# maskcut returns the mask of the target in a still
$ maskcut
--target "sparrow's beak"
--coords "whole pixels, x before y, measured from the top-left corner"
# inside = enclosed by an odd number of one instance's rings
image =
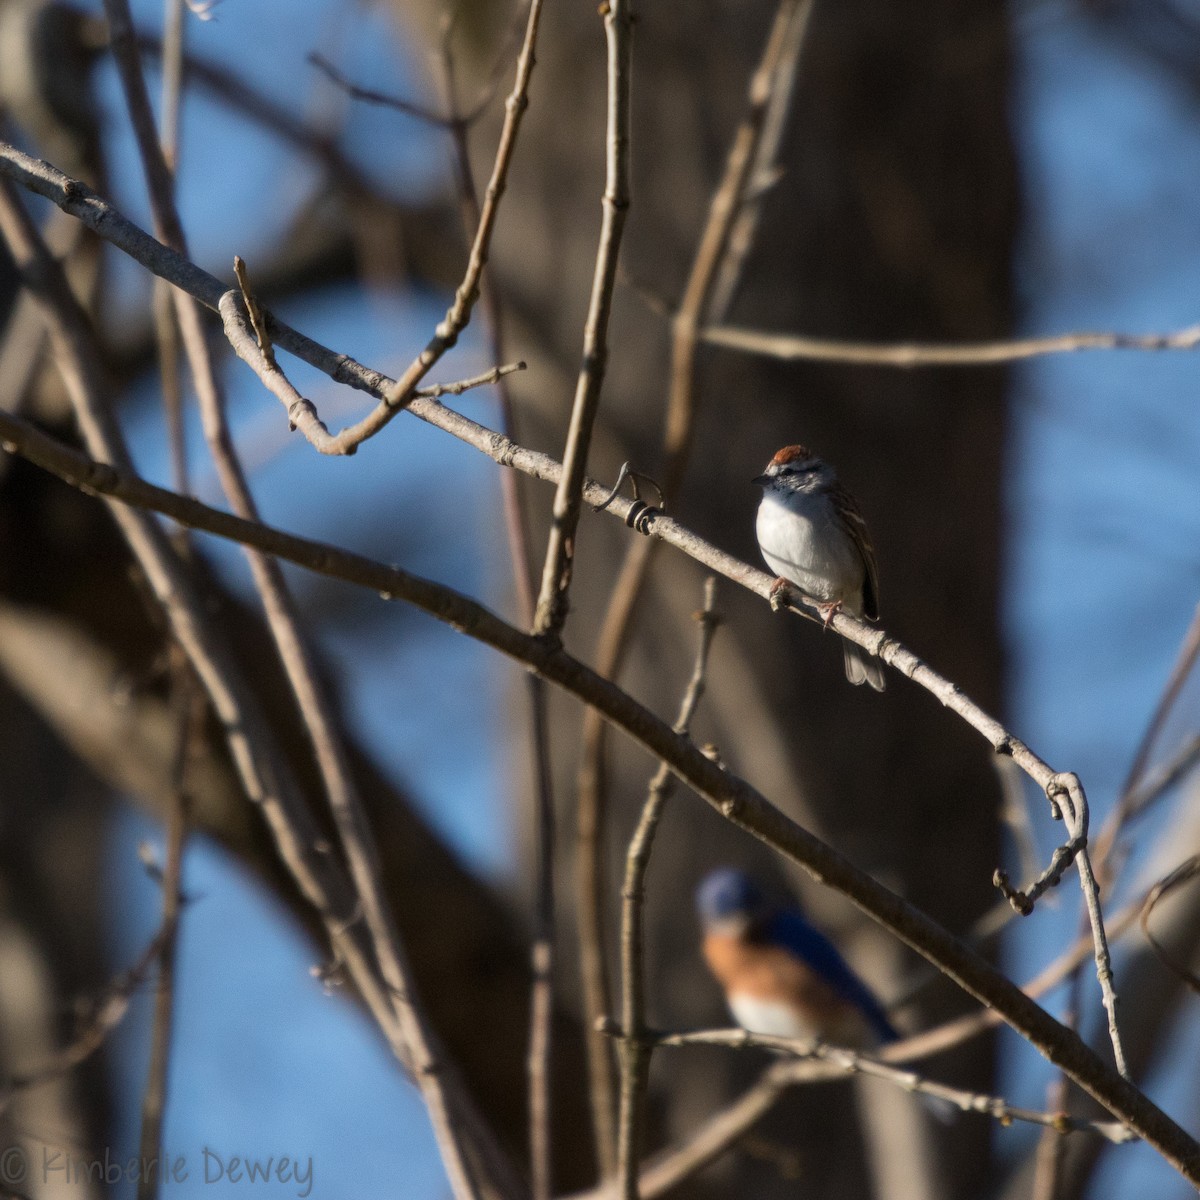
[[[772,481],[772,476],[765,474],[755,477],[750,481],[752,485],[762,487],[769,485]]]

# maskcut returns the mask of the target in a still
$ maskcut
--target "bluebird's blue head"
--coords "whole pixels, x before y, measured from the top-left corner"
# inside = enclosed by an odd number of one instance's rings
[[[721,929],[739,933],[768,913],[768,904],[759,887],[745,872],[732,868],[718,868],[705,878],[696,892],[697,909],[704,927],[710,931]]]

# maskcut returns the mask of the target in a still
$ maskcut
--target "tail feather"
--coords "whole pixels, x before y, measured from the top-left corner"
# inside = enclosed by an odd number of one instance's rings
[[[881,692],[885,689],[885,676],[883,663],[877,658],[870,655],[855,643],[844,641],[844,660],[846,676],[850,683],[857,685],[867,682],[874,690]]]

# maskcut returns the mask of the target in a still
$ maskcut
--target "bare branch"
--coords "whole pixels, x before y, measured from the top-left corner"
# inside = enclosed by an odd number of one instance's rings
[[[409,100],[356,85],[347,78],[324,56],[313,51],[307,57],[307,61],[319,70],[332,82],[354,100],[387,107],[431,126],[446,129],[452,125],[452,120]]]
[[[1200,345],[1200,323],[1170,333],[1141,335],[1112,332],[1082,332],[1027,339],[969,344],[867,343],[721,327],[705,329],[703,339],[710,344],[787,361],[799,360],[896,367],[905,369],[939,366],[975,366],[1001,364],[1052,354],[1090,350],[1134,350],[1145,351],[1192,350]]]
[[[1155,938],[1149,929],[1149,918],[1156,904],[1176,888],[1195,879],[1200,873],[1200,856],[1192,856],[1154,886],[1147,897],[1140,913],[1139,922],[1143,933],[1151,947],[1165,965],[1191,990],[1200,994],[1200,976],[1175,959]]]
[[[1067,867],[1072,861],[1077,862],[1082,892],[1093,939],[1097,977],[1108,1018],[1109,1033],[1116,1063],[1121,1074],[1128,1079],[1128,1070],[1118,1028],[1116,1012],[1118,1000],[1113,983],[1111,960],[1101,910],[1100,889],[1093,872],[1087,846],[1089,814],[1086,798],[1078,777],[1071,773],[1063,773],[1054,777],[1046,786],[1046,793],[1055,814],[1063,820],[1069,836],[1068,842],[1056,849],[1048,868],[1025,893],[1012,888],[1002,870],[995,871],[994,882],[1018,912],[1028,916],[1039,897],[1060,882]]]
[[[114,980],[101,1000],[95,1005],[87,1023],[70,1044],[47,1061],[34,1068],[23,1070],[0,1082],[0,1109],[5,1108],[15,1092],[37,1086],[73,1070],[103,1046],[107,1039],[123,1020],[134,997],[161,957],[165,945],[174,932],[173,924],[163,924],[132,967]]]
[[[487,262],[496,221],[523,114],[528,104],[528,91],[535,59],[534,55],[543,0],[532,0],[523,43],[517,64],[514,87],[505,104],[505,116],[491,177],[486,189],[478,228],[471,249],[467,267],[452,304],[429,342],[398,380],[385,391],[381,402],[371,414],[339,435],[340,452],[348,453],[388,423],[398,411],[408,406],[419,383],[447,350],[452,347],[467,324],[479,293],[480,280]]]
[[[664,760],[653,776],[637,827],[628,846],[623,893],[621,948],[622,974],[622,1022],[621,1055],[622,1071],[617,1146],[617,1183],[624,1200],[638,1200],[638,1167],[651,1048],[645,1034],[644,931],[643,916],[645,885],[655,835],[665,805],[675,787],[675,778]],[[716,578],[711,576],[705,582],[703,608],[696,616],[700,629],[694,665],[674,729],[685,736],[704,689],[708,654],[720,618],[715,609]]]
[[[293,107],[287,107],[255,89],[252,84],[220,65],[186,53],[183,59],[183,77],[186,82],[201,87],[217,102],[242,114],[276,136],[288,145],[321,163],[337,186],[347,192],[372,196],[377,190],[352,160],[341,152],[326,133],[307,124]],[[166,48],[153,34],[139,33],[137,37],[138,52],[147,57],[165,56]]]
[[[180,374],[179,331],[174,312],[171,290],[164,280],[155,279],[153,295],[153,314],[165,419],[172,466],[172,482],[175,489],[182,492],[189,491],[182,384]],[[161,147],[171,189],[178,161],[182,73],[186,28],[183,0],[165,0],[162,64],[161,106],[162,120]]]
[[[549,1200],[552,1192],[551,1073],[555,959],[555,868],[556,823],[545,682],[531,673],[527,677],[529,708],[529,749],[535,801],[535,864],[533,931],[530,960],[532,974],[528,1057],[530,1162],[533,1200]],[[499,84],[502,55],[472,114],[460,116],[451,41],[454,24],[453,13],[443,20],[439,61],[465,236],[469,237],[482,218],[468,144],[469,126],[482,114]],[[510,562],[519,612],[525,625],[532,627],[535,609],[531,558],[526,529],[526,515],[517,474],[501,471],[500,484]],[[505,357],[503,313],[494,274],[485,271],[480,280],[484,330],[495,362]],[[507,380],[500,378],[497,389],[501,432],[508,437],[517,438],[516,414]]]
[[[624,224],[630,202],[629,125],[633,14],[631,0],[606,0],[602,6],[608,54],[608,111],[606,145],[606,180],[602,203],[603,216],[589,307],[584,329],[583,355],[563,457],[564,469],[557,487],[552,510],[552,524],[543,568],[534,626],[538,634],[557,640],[566,619],[576,531],[582,505],[589,447],[607,364],[607,333]]]
[[[1119,798],[1104,824],[1096,841],[1096,853],[1103,884],[1108,887],[1115,874],[1115,866],[1108,861],[1127,822],[1136,816],[1191,766],[1200,750],[1200,734],[1196,735],[1152,775],[1148,776],[1149,763],[1157,741],[1200,654],[1200,605],[1198,605],[1184,637],[1162,694],[1138,746]]]
[[[232,290],[221,295],[218,305],[227,339],[238,356],[252,368],[263,383],[285,406],[290,427],[299,430],[318,452],[335,455],[340,453],[338,436],[331,434],[320,418],[314,404],[298,392],[275,362],[267,360],[257,336],[239,304],[239,296]],[[417,395],[432,398],[442,395],[458,395],[475,387],[491,385],[510,374],[525,369],[526,363],[518,362],[496,367],[479,375],[460,381],[421,389]]]
[[[172,793],[167,821],[165,855],[160,885],[162,890],[162,924],[165,935],[160,956],[158,986],[156,990],[149,1064],[142,1102],[140,1152],[143,1161],[157,1159],[161,1152],[174,1017],[174,991],[178,925],[182,907],[182,862],[189,820],[189,795],[187,785],[188,759],[204,716],[203,696],[181,650],[172,646],[172,703],[176,742],[172,774]],[[148,1200],[158,1194],[158,1173],[146,1171],[138,1180],[139,1200]]]
[[[760,1047],[788,1054],[821,1066],[826,1070],[797,1072],[792,1083],[813,1083],[860,1074],[882,1079],[907,1091],[936,1098],[967,1112],[979,1112],[1004,1125],[1019,1121],[1043,1126],[1060,1133],[1083,1131],[1098,1134],[1116,1145],[1136,1140],[1136,1136],[1120,1122],[1098,1122],[1072,1117],[1064,1113],[1039,1111],[1013,1106],[1000,1097],[973,1092],[937,1083],[910,1071],[899,1069],[875,1057],[850,1049],[812,1040],[799,1040],[752,1033],[738,1029],[660,1035],[654,1042],[662,1046],[715,1045],[733,1048]]]
[[[176,965],[184,848],[188,831],[190,799],[187,789],[187,769],[192,740],[203,715],[203,694],[180,646],[170,647],[171,696],[176,742],[167,812],[165,858],[161,879],[163,924],[170,932],[163,946],[154,1005],[149,1064],[142,1098],[140,1151],[143,1162],[157,1159],[161,1152],[174,1024]],[[155,278],[153,308],[173,485],[177,491],[189,491],[182,384],[180,374],[180,333],[173,305],[174,290],[163,280]],[[161,151],[172,191],[178,160],[183,55],[186,32],[183,0],[165,0],[161,105],[162,120]],[[145,1171],[138,1177],[138,1200],[153,1200],[159,1193],[159,1171]],[[180,531],[181,552],[190,553],[186,531]]]

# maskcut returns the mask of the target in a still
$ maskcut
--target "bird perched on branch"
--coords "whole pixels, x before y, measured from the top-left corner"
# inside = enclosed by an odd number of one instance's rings
[[[751,481],[764,489],[756,520],[756,533],[763,559],[779,578],[772,592],[772,604],[790,581],[817,604],[827,626],[838,609],[869,620],[878,620],[878,577],[873,547],[864,521],[852,496],[838,482],[835,469],[802,445],[789,445],[776,452],[763,474]],[[883,665],[853,642],[844,641],[844,660],[847,679],[854,684],[869,683],[877,692],[885,689]]]
[[[848,965],[833,943],[807,920],[797,906],[772,906],[752,879],[740,870],[722,867],[707,876],[696,893],[697,906],[704,931],[703,952],[709,967],[725,992],[727,1003],[737,1023],[750,1032],[796,1038],[822,1038],[849,1047],[868,1048],[896,1040],[898,1035],[876,997]]]

